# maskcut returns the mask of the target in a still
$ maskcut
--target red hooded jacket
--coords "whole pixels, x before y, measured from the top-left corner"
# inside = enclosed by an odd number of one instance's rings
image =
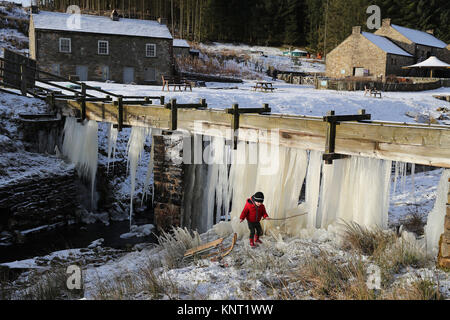
[[[246,219],[250,222],[259,222],[262,218],[266,219],[268,216],[264,205],[262,204],[258,207],[254,204],[250,198],[246,200],[246,202],[245,206],[240,216],[240,220]]]

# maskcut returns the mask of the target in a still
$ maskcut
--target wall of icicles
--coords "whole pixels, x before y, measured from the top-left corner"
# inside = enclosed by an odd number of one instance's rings
[[[387,229],[391,180],[405,179],[405,163],[395,163],[395,172],[392,177],[392,161],[354,156],[334,161],[332,165],[323,164],[321,152],[258,143],[239,141],[235,151],[223,137],[206,137],[194,135],[192,140],[185,140],[201,160],[185,165],[185,183],[182,224],[203,233],[221,221],[231,221],[232,228],[241,235],[247,232],[247,226],[243,223],[239,223],[239,216],[245,204],[246,199],[259,190],[265,194],[265,206],[270,216],[277,219],[290,218],[286,220],[267,221],[263,222],[263,227],[267,233],[274,230],[284,232],[291,235],[310,236],[317,230],[336,230],[338,224],[344,221],[353,221],[363,226]],[[93,189],[97,164],[97,124],[93,121],[86,121],[83,125],[72,118],[66,118],[63,152],[77,167],[81,175],[91,180]],[[443,230],[446,198],[449,185],[450,170],[444,170],[439,187],[435,206],[430,214],[425,228],[427,248],[434,252],[437,248],[439,237]],[[130,210],[130,226],[131,224],[133,198],[135,193],[136,167],[142,154],[146,139],[152,135],[152,130],[133,127],[128,142],[128,166],[131,179]],[[108,157],[114,156],[115,142],[118,131],[111,126],[109,130],[108,149]],[[143,194],[147,194],[152,183],[152,154],[148,167]]]

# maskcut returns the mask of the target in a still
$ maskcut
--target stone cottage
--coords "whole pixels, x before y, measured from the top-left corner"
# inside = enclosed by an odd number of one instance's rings
[[[155,84],[161,84],[161,75],[171,75],[173,68],[173,38],[166,25],[157,21],[118,18],[114,19],[102,16],[68,14],[64,13],[40,11],[31,15],[29,33],[30,57],[36,60],[39,67],[43,70],[66,77],[76,78],[82,81],[90,80],[101,81],[111,80],[120,83]]]
[[[187,41],[183,39],[174,39],[173,42],[173,51],[175,56],[182,56],[186,57],[190,55],[190,47]]]
[[[370,76],[384,79],[387,75],[394,74],[403,74],[407,72],[400,67],[415,63],[415,57],[385,37],[366,32],[361,32],[361,27],[356,25],[353,29],[353,33],[337,47],[328,54],[326,60],[326,76],[334,78],[343,78],[351,76],[362,77]]]
[[[416,58],[416,62],[420,62],[425,60],[431,56],[435,56],[439,59],[450,64],[450,60],[448,45],[434,36],[433,30],[427,30],[426,32],[412,29],[396,25],[391,23],[391,19],[383,19],[381,28],[376,31],[375,34],[389,38],[393,42]]]

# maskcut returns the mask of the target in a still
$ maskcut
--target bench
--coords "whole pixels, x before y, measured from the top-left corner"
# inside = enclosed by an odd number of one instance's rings
[[[276,88],[274,88],[270,82],[266,82],[258,81],[255,86],[252,86],[253,90],[256,91],[259,89],[260,91],[264,91],[265,92],[269,91],[273,92]]]
[[[366,86],[365,85],[364,96],[366,96],[368,92],[370,96],[377,97],[377,95],[381,98],[382,98],[381,91],[379,91],[375,88],[370,88]]]
[[[175,77],[171,77],[165,76],[163,74],[162,79],[163,86],[162,88],[162,92],[167,86],[167,91],[170,91],[170,87],[173,87],[173,91],[174,91],[178,88],[181,93],[182,86],[186,92],[188,87],[192,92],[192,83],[183,79]]]

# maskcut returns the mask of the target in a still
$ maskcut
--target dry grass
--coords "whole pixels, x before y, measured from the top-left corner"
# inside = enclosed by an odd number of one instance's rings
[[[83,297],[83,289],[77,290],[78,289],[70,290],[67,287],[67,280],[69,275],[66,272],[66,268],[61,266],[46,272],[39,276],[39,280],[34,284],[28,288],[21,294],[20,293],[20,298],[26,300],[57,300],[78,299]]]
[[[387,247],[391,244],[395,242],[396,237],[393,232],[388,232],[378,229],[370,230],[354,222],[347,222],[345,221],[341,224],[344,228],[343,238],[344,242],[344,249],[351,249],[355,250],[361,254],[368,256],[371,256],[378,253],[383,251]]]
[[[199,246],[201,242],[200,236],[197,231],[191,232],[186,228],[173,227],[170,233],[162,232],[162,236],[158,236],[158,241],[161,248],[165,250],[164,265],[171,269],[176,268],[182,265],[182,261],[184,253],[189,249]]]
[[[160,274],[149,264],[135,272],[131,272],[126,275],[117,275],[112,278],[113,279],[102,281],[99,278],[96,282],[97,291],[94,297],[97,300],[125,300],[148,299],[161,299],[165,297],[172,300],[179,299],[180,292],[178,286],[171,278],[164,274]]]
[[[415,281],[410,284],[406,286],[400,286],[393,289],[392,292],[388,293],[385,298],[391,300],[444,300],[444,297],[440,293],[438,289],[438,285],[432,281],[424,279],[419,280]]]
[[[344,233],[344,248],[354,250],[361,254],[368,256],[373,263],[380,267],[382,279],[382,286],[386,288],[393,280],[395,274],[399,272],[404,268],[409,267],[418,268],[426,266],[429,262],[429,258],[423,249],[418,246],[414,241],[406,240],[402,237],[397,237],[393,231],[385,231],[378,229],[374,230],[370,230],[353,222],[343,224],[345,228]]]
[[[304,265],[297,270],[297,277],[303,281],[305,287],[309,289],[312,296],[317,299],[329,299],[346,300],[348,299],[367,300],[376,298],[375,293],[367,287],[366,280],[366,265],[360,260],[351,260],[345,263],[341,263],[334,260],[332,256],[326,252],[322,252],[318,257],[312,257],[308,258]]]
[[[423,217],[416,208],[415,210],[411,211],[409,215],[402,222],[403,227],[407,230],[416,234],[420,236],[424,234],[424,230],[425,222],[423,221]]]

